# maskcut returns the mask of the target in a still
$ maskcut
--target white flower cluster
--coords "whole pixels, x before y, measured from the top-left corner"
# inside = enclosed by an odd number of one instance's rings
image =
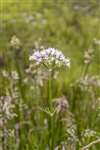
[[[6,119],[10,119],[14,117],[15,116],[17,115],[13,112],[13,110],[15,107],[14,103],[12,101],[12,97],[8,95],[6,96],[1,96],[0,99],[0,122],[4,116]]]
[[[20,48],[21,45],[21,41],[19,39],[19,37],[18,39],[15,35],[13,36],[12,37],[10,43],[10,44],[12,47],[17,49]]]
[[[47,66],[56,65],[57,67],[64,66],[70,67],[70,61],[67,57],[66,59],[62,52],[54,48],[48,48],[41,51],[38,51],[38,50],[33,53],[29,58],[30,61],[35,61],[37,65],[38,64],[46,64]]]
[[[86,138],[92,137],[96,135],[96,131],[90,129],[86,129],[82,134],[83,137],[88,137]]]
[[[84,63],[86,64],[90,64],[93,58],[94,54],[94,50],[89,48],[86,52],[85,50],[84,57]]]

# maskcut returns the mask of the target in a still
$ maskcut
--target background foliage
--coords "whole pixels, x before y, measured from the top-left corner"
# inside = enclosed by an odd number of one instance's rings
[[[46,0],[4,0],[0,0],[0,75],[0,96],[10,93],[10,97],[17,92],[17,99],[21,99],[20,104],[17,100],[15,112],[19,116],[8,122],[6,128],[11,130],[15,129],[15,125],[17,126],[20,121],[27,121],[31,122],[31,127],[25,125],[25,127],[20,130],[21,134],[21,141],[19,149],[24,150],[38,149],[42,150],[46,149],[45,137],[46,133],[43,124],[43,116],[33,107],[43,105],[41,99],[45,100],[47,97],[46,85],[42,87],[40,85],[36,86],[36,80],[35,73],[31,78],[26,72],[29,66],[29,56],[33,50],[42,47],[54,47],[60,49],[64,54],[70,58],[71,62],[71,66],[70,70],[66,71],[62,71],[58,78],[56,80],[53,86],[53,98],[62,98],[63,94],[66,97],[70,106],[67,113],[71,113],[72,115],[68,115],[69,120],[72,120],[64,124],[64,136],[65,134],[65,130],[67,135],[65,139],[61,139],[60,135],[58,139],[55,140],[61,140],[57,144],[61,146],[60,150],[64,145],[66,150],[67,149],[64,142],[67,140],[67,144],[74,143],[75,145],[69,146],[68,150],[77,150],[81,147],[96,139],[100,136],[100,91],[100,79],[99,81],[100,73],[100,0],[87,0],[83,1],[77,0]],[[86,66],[84,63],[84,52],[88,50],[89,48],[94,50],[93,53],[93,60],[86,71]],[[9,46],[12,35],[16,35],[21,41],[21,48],[17,51]],[[11,140],[7,140],[9,146],[4,149],[11,150],[17,149],[14,143],[18,143],[11,138]],[[19,78],[16,82],[13,78],[10,74],[12,70],[17,71]],[[27,140],[27,131],[28,133],[31,129],[34,130],[34,134],[29,135],[29,137]],[[74,127],[73,126],[69,133],[69,127],[65,127],[67,123],[71,123]],[[92,150],[100,150],[100,144],[94,146]],[[4,70],[6,70],[8,74],[6,78],[4,74]],[[90,131],[93,130],[93,135],[91,136]],[[18,111],[20,106],[23,110]],[[40,78],[36,79],[40,82]],[[84,137],[85,132],[88,133]],[[22,115],[25,111],[26,114]],[[30,109],[32,113],[28,110]],[[29,115],[26,113],[31,113]],[[70,137],[72,139],[68,139]]]

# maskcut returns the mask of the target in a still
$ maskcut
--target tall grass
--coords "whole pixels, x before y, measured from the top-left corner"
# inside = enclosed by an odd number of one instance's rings
[[[99,120],[100,110],[100,77],[97,75],[92,75],[88,74],[89,67],[92,65],[93,57],[95,55],[93,49],[88,49],[85,53],[83,65],[83,69],[82,73],[79,78],[71,82],[67,85],[61,84],[57,83],[62,73],[66,74],[69,70],[64,67],[64,70],[58,69],[59,65],[58,60],[58,67],[55,67],[56,63],[49,65],[50,61],[49,58],[43,61],[43,66],[41,66],[40,61],[37,66],[33,61],[26,70],[23,66],[20,55],[21,45],[20,41],[14,36],[11,42],[11,47],[14,54],[8,56],[6,69],[1,69],[1,76],[0,80],[1,84],[0,101],[0,110],[1,142],[1,148],[4,150],[10,149],[11,150],[21,149],[22,150],[38,149],[45,150],[43,149],[57,150],[64,149],[69,150],[80,149],[93,141],[93,145],[90,144],[91,149],[99,149],[100,146],[95,141],[99,141],[100,135],[99,129],[100,118]],[[59,97],[58,98],[58,93],[53,92],[58,90],[59,87],[61,90]],[[67,75],[67,79],[71,74]],[[54,69],[50,70],[52,66]],[[60,87],[62,85],[62,89]],[[51,53],[50,58],[51,60]]]
[[[56,5],[54,1],[47,2],[43,0],[34,1],[30,0],[27,2],[23,0],[20,2],[16,0],[15,1],[9,0],[3,1],[1,0],[0,15],[1,24],[0,27],[0,150],[87,150],[85,149],[94,150],[100,150],[100,39],[100,24],[99,13],[100,15],[99,4],[95,1],[89,0],[86,2],[79,2],[75,3],[73,0],[66,2],[62,0],[58,0]],[[65,66],[57,66],[54,69],[48,68],[47,64],[37,65],[36,61],[30,61],[29,59],[33,52],[38,50],[40,51],[52,46],[61,50],[65,56],[70,58],[70,70]],[[54,67],[54,62],[52,66]]]

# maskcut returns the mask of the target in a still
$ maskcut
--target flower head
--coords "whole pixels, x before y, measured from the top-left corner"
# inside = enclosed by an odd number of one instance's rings
[[[30,61],[35,61],[37,65],[38,64],[44,64],[49,67],[56,66],[58,67],[65,66],[69,67],[70,65],[70,61],[67,57],[66,59],[62,52],[57,49],[53,48],[48,48],[46,49],[41,50],[43,51],[38,51],[38,50],[33,53],[29,58]]]
[[[35,62],[40,63],[42,61],[41,54],[39,51],[35,51],[37,52],[33,52],[35,53],[31,56],[30,56],[29,60],[31,61],[32,60],[37,61]]]
[[[20,48],[21,44],[21,42],[19,38],[18,39],[15,35],[13,36],[12,37],[10,43],[10,44],[12,47],[17,49]]]
[[[54,99],[54,103],[56,107],[56,110],[59,115],[60,112],[60,115],[64,113],[68,110],[69,106],[68,101],[65,96],[62,96],[62,97]]]
[[[13,98],[9,95],[5,95],[7,96],[0,96],[0,121],[4,116],[6,119],[10,119],[16,116],[16,114],[14,112],[15,104],[13,102]]]
[[[94,50],[89,48],[86,52],[85,50],[84,57],[84,63],[86,64],[90,64],[92,60],[94,55],[92,54],[94,54]]]

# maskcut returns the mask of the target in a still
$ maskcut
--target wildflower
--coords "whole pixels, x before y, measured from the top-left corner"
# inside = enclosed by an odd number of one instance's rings
[[[83,133],[82,131],[82,137],[85,137],[83,138],[88,137],[89,138],[95,136],[96,135],[96,131],[90,129],[86,129]]]
[[[94,42],[96,45],[100,45],[100,40],[95,38],[94,37]]]
[[[18,73],[14,70],[10,72],[9,72],[6,70],[2,70],[2,76],[7,79],[9,79],[18,80],[19,78],[19,77]]]
[[[14,117],[15,116],[17,115],[13,112],[13,110],[15,106],[12,102],[12,100],[11,96],[7,95],[8,96],[1,96],[0,99],[0,119],[1,121],[2,117],[7,117],[5,118],[10,119]]]
[[[6,78],[10,77],[9,76],[8,72],[6,70],[2,70],[2,76]]]
[[[10,74],[12,79],[14,80],[18,80],[19,78],[19,76],[17,72],[16,71],[12,71],[11,74]]]
[[[33,53],[29,58],[30,61],[35,61],[37,65],[38,63],[38,65],[42,64],[48,67],[49,68],[56,67],[54,66],[58,67],[65,66],[70,67],[70,62],[69,58],[65,58],[65,57],[62,52],[54,48],[49,48],[45,49],[41,50],[43,51],[38,51],[38,50]]]
[[[10,45],[14,48],[19,49],[21,45],[21,43],[19,39],[19,37],[18,39],[15,35],[11,38]]]
[[[35,52],[34,53],[32,56],[31,55],[29,59],[30,61],[33,60],[38,62],[36,63],[40,63],[42,61],[41,54],[39,51],[37,51]]]
[[[62,114],[68,110],[69,106],[68,101],[64,95],[63,97],[62,97],[55,99],[55,102],[54,100],[56,107],[57,112],[58,114],[61,113],[59,114],[63,113]]]
[[[89,50],[85,51],[84,56],[84,63],[86,64],[90,64],[93,58],[93,54],[94,50],[92,49],[87,49]]]
[[[88,75],[84,77],[85,78],[80,79],[79,83],[81,84],[79,85],[88,86],[100,87],[100,80],[99,76],[90,76]]]

